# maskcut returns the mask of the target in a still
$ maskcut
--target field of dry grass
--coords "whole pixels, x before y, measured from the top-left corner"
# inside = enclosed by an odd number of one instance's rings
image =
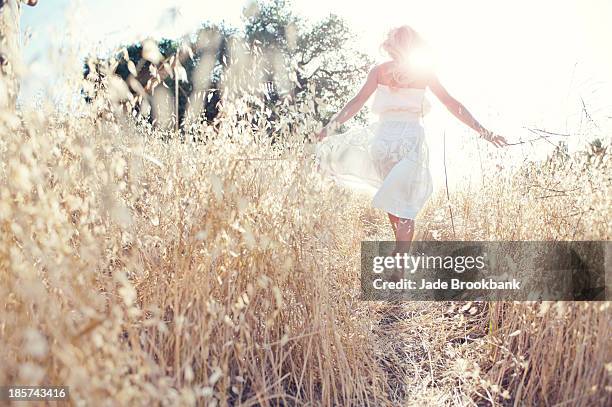
[[[218,135],[204,142],[161,141],[160,130],[152,130],[123,119],[105,120],[94,114],[77,117],[40,111],[2,115],[0,176],[0,384],[49,384],[69,386],[73,405],[355,405],[541,405],[604,406],[612,400],[610,328],[612,319],[608,303],[486,303],[417,302],[398,305],[359,301],[359,245],[362,240],[392,238],[384,215],[369,207],[368,201],[320,179],[313,167],[309,147],[299,137],[313,128],[306,122],[277,128],[284,141],[271,145],[263,132],[230,116],[222,122]],[[431,199],[419,223],[418,239],[432,239],[429,231],[436,230],[438,239],[479,240],[608,240],[610,235],[610,155],[607,151],[570,158],[554,158],[521,174],[502,173],[480,190],[451,194],[450,203],[454,209],[455,236],[445,213],[448,203],[442,190]],[[542,189],[561,188],[564,192],[542,199]]]

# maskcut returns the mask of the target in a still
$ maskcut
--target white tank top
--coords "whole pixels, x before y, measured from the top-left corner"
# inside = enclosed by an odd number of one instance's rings
[[[420,118],[429,112],[431,108],[429,101],[425,97],[425,89],[415,88],[406,88],[390,87],[385,85],[379,84],[374,97],[371,107],[372,112],[379,115],[381,120],[390,119],[416,119]]]

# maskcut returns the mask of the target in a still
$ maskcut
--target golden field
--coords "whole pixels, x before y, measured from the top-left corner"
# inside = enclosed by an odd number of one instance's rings
[[[359,301],[359,242],[393,237],[385,215],[369,207],[368,201],[321,179],[312,163],[312,146],[301,140],[316,128],[304,112],[294,112],[272,130],[282,140],[271,144],[263,123],[255,126],[231,113],[246,108],[236,101],[215,131],[204,125],[191,130],[206,142],[175,136],[164,142],[165,131],[135,124],[116,111],[105,117],[92,113],[80,116],[43,110],[3,115],[0,174],[0,383],[65,385],[70,388],[71,405],[322,405],[326,406],[437,405],[539,405],[604,406],[612,400],[611,312],[609,303],[485,303],[417,302],[398,305]],[[483,188],[447,195],[439,190],[417,220],[418,239],[437,239],[482,240],[608,240],[610,235],[610,151],[603,149],[566,157],[558,155],[523,172],[494,174]],[[563,192],[542,198],[542,187],[551,188],[562,179]],[[450,203],[454,212],[455,235],[445,211]]]

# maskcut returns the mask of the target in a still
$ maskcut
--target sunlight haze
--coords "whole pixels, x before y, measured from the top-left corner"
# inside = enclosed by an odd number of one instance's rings
[[[292,3],[296,12],[314,22],[332,12],[346,19],[357,35],[358,44],[378,62],[385,60],[378,47],[386,31],[393,26],[408,24],[418,30],[432,47],[438,75],[451,94],[461,101],[484,125],[514,141],[532,139],[533,135],[524,127],[536,127],[559,133],[570,133],[578,136],[550,138],[552,142],[567,141],[572,149],[584,141],[578,135],[585,133],[610,134],[612,110],[612,54],[608,52],[612,29],[608,22],[612,12],[612,3],[604,0],[582,1],[519,1],[493,2],[481,0],[455,1],[380,1],[355,5],[354,1],[296,1]],[[51,83],[55,72],[46,65],[52,36],[68,39],[68,46],[79,50],[78,57],[90,52],[102,54],[119,45],[148,37],[176,37],[196,30],[201,23],[208,20],[240,27],[244,1],[228,0],[223,2],[190,0],[178,1],[77,1],[41,1],[38,7],[23,10],[22,31],[31,34],[24,48],[24,56],[31,70],[22,89],[21,102],[28,104]],[[476,136],[457,121],[433,99],[434,108],[425,121],[434,162],[432,171],[439,180],[442,134],[446,133],[449,161],[466,143],[473,155]],[[517,158],[542,155],[550,151],[551,144],[541,140],[532,145],[517,146],[504,154]],[[58,27],[65,27],[79,34],[68,37]],[[461,165],[462,173],[470,173],[469,166]]]

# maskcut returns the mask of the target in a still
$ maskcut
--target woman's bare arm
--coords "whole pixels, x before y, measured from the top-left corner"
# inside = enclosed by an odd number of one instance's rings
[[[508,145],[504,137],[494,134],[481,125],[471,114],[463,104],[450,95],[438,79],[436,75],[433,74],[428,84],[430,89],[452,114],[469,127],[476,131],[483,138],[497,146],[501,146]]]
[[[347,103],[336,115],[334,115],[328,124],[317,135],[319,139],[324,138],[328,132],[333,131],[336,127],[350,119],[358,113],[375,90],[378,84],[378,67],[374,67],[370,71],[365,82],[357,94],[350,100]]]

